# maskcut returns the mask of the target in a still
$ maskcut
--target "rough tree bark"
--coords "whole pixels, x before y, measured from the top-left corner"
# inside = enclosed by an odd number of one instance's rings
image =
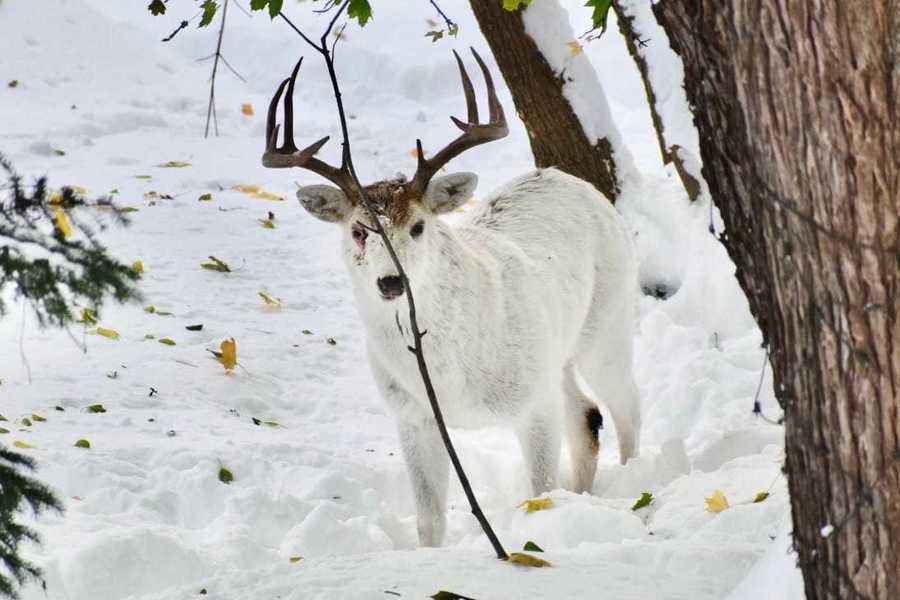
[[[663,0],[653,8],[685,66],[685,85],[700,135],[704,175],[728,229],[725,242],[770,349],[777,396],[786,413],[786,462],[794,525],[794,537],[808,600],[861,598],[884,600],[900,599],[900,353],[898,221],[900,191],[900,1],[844,2],[833,0]]]
[[[512,12],[505,10],[499,0],[469,0],[481,30],[488,42],[513,98],[519,117],[526,125],[536,166],[547,167],[553,166],[588,181],[614,202],[618,194],[617,167],[610,142],[605,137],[595,144],[588,139],[578,118],[563,93],[564,78],[555,73],[533,40],[526,32],[521,9]]]

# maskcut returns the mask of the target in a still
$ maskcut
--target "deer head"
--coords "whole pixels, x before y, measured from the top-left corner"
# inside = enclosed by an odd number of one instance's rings
[[[340,169],[330,166],[314,156],[330,138],[325,137],[300,150],[294,145],[292,96],[302,59],[297,63],[291,75],[280,84],[269,106],[266,135],[266,148],[262,158],[263,165],[270,168],[298,167],[314,172],[335,184],[302,186],[297,193],[300,203],[314,217],[342,225],[344,254],[353,278],[363,293],[389,301],[402,295],[403,287],[386,250],[374,230],[370,214],[362,204],[361,193],[365,195],[378,217],[410,279],[415,281],[427,268],[429,250],[437,243],[436,216],[454,210],[469,199],[477,184],[477,175],[464,172],[435,177],[436,173],[451,160],[468,149],[507,136],[508,127],[488,69],[476,51],[470,49],[485,78],[488,98],[489,120],[485,125],[478,122],[478,109],[472,83],[458,54],[453,51],[459,68],[468,111],[467,122],[450,117],[462,133],[432,157],[425,159],[420,139],[416,141],[418,165],[412,180],[401,177],[360,187],[345,152]],[[277,106],[285,87],[283,145],[277,146],[279,127],[276,123]]]

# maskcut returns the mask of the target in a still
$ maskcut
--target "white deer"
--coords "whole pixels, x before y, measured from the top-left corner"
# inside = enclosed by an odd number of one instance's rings
[[[383,226],[408,277],[422,327],[432,379],[448,427],[510,426],[517,434],[535,496],[556,487],[562,427],[564,421],[572,464],[571,490],[591,491],[595,475],[602,419],[596,403],[579,385],[578,375],[608,408],[616,427],[622,464],[636,454],[640,428],[640,403],[632,373],[633,308],[636,303],[636,263],[627,226],[612,205],[591,184],[550,167],[522,175],[495,192],[454,227],[439,218],[469,200],[478,180],[472,172],[433,177],[444,164],[470,147],[506,136],[506,121],[487,67],[472,49],[487,84],[490,120],[479,125],[474,89],[457,54],[468,110],[468,123],[452,119],[464,133],[427,161],[418,144],[419,166],[413,179],[386,180],[365,187],[366,196],[378,209]],[[311,185],[297,191],[301,205],[315,217],[343,227],[342,249],[366,333],[370,365],[382,397],[395,415],[416,502],[419,542],[425,546],[439,545],[445,535],[448,458],[433,417],[414,355],[407,350],[411,343],[403,285],[382,240],[376,235],[347,166],[333,168],[313,156],[328,138],[299,151],[293,143],[292,96],[299,64],[281,85],[270,104],[264,165],[272,168],[299,167],[315,172],[339,186]],[[284,145],[277,148],[276,106],[286,84]]]

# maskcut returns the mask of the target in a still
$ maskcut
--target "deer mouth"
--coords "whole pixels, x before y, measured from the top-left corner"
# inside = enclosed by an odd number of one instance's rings
[[[400,277],[394,275],[378,278],[377,285],[382,298],[388,301],[393,300],[403,295],[404,291],[403,283]]]

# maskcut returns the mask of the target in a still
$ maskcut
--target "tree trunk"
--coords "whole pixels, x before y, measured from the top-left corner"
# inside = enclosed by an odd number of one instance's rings
[[[482,32],[487,40],[512,95],[519,116],[526,126],[536,166],[541,167],[553,166],[591,183],[614,202],[620,190],[613,146],[607,137],[591,142],[568,100],[563,94],[563,88],[566,83],[565,74],[557,74],[549,64],[535,42],[526,31],[521,9],[511,12],[504,9],[500,0],[469,0]],[[557,0],[540,0],[546,2]]]
[[[786,413],[786,463],[794,524],[794,537],[808,600],[857,598],[893,600],[900,598],[900,344],[898,313],[898,214],[900,207],[900,1],[844,2],[830,0],[663,0],[653,8],[685,66],[685,85],[700,135],[704,177],[727,225],[725,243],[738,268],[737,274],[770,348],[776,394]]]

